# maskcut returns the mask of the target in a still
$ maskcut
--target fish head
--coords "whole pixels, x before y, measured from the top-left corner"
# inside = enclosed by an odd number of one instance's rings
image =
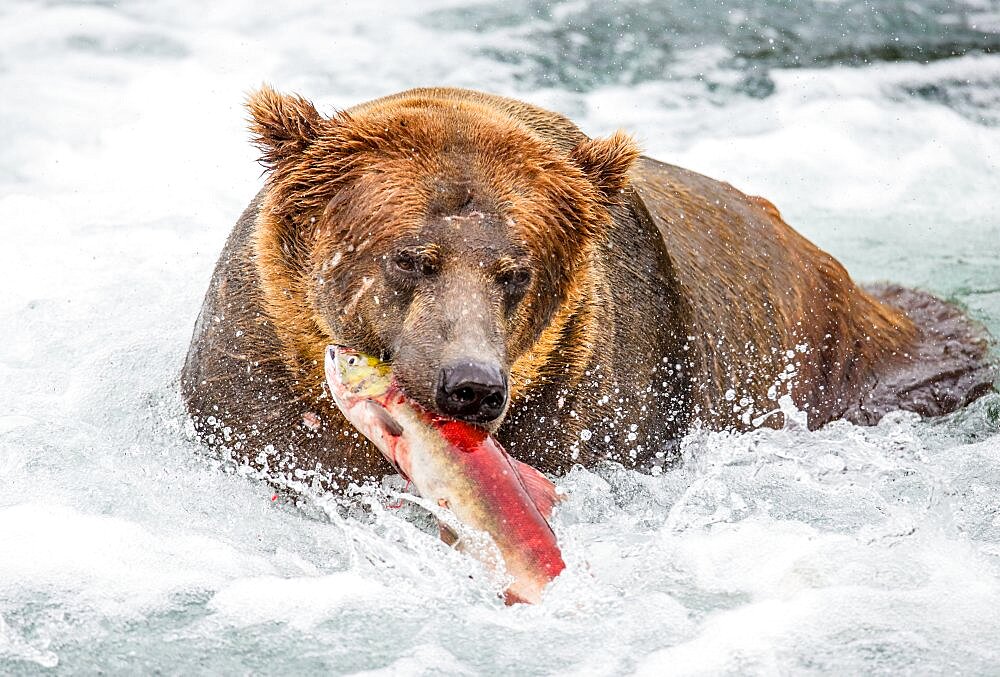
[[[388,393],[392,385],[391,365],[374,357],[343,346],[335,345],[328,347],[325,360],[325,369],[327,381],[338,404],[350,404],[356,401],[382,398]]]
[[[386,407],[403,398],[393,379],[390,365],[372,356],[344,346],[334,345],[327,348],[324,365],[327,383],[334,399],[345,418],[376,445],[391,462],[395,463],[393,449],[396,445],[394,439],[402,435],[402,428],[388,412]]]

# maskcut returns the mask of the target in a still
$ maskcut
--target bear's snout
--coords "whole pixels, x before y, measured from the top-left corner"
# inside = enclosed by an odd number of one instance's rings
[[[493,422],[501,416],[506,408],[508,392],[506,380],[503,376],[498,365],[491,363],[465,360],[445,366],[441,371],[436,396],[437,407],[442,413],[465,421],[484,424]]]

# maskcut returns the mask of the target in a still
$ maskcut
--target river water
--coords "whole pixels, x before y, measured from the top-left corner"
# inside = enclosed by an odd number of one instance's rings
[[[303,93],[326,112],[411,86],[455,85],[513,95],[569,114],[590,134],[632,130],[647,153],[771,198],[792,225],[839,258],[859,281],[888,280],[924,288],[955,301],[1000,337],[1000,2],[993,0],[574,1],[306,3],[82,2],[7,0],[0,7],[0,671],[4,674],[680,674],[1000,673],[1000,396],[993,394],[945,420],[892,415],[872,429],[836,423],[821,429],[692,434],[679,468],[656,478],[610,467],[574,471],[556,481],[570,496],[552,520],[568,564],[540,606],[505,608],[496,597],[497,583],[475,562],[445,547],[414,509],[385,509],[389,489],[371,488],[350,504],[322,495],[275,499],[268,485],[208,456],[186,433],[177,377],[210,272],[231,225],[262,183],[240,101],[261,82]]]

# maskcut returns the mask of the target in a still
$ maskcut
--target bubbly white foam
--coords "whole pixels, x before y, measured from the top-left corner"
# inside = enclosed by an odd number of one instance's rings
[[[314,98],[324,112],[412,86],[441,84],[483,88],[561,109],[594,134],[622,127],[634,132],[651,155],[707,173],[772,199],[794,225],[843,260],[855,275],[921,285],[955,299],[1000,334],[996,196],[1000,132],[939,101],[900,93],[907,87],[971,81],[987,94],[1000,76],[996,55],[860,68],[771,70],[776,92],[768,98],[707,94],[696,76],[721,60],[711,49],[681,52],[673,72],[632,86],[608,84],[583,93],[555,87],[526,89],[515,68],[479,50],[490,38],[489,6],[483,2],[483,35],[427,20],[426,11],[478,3],[296,4],[190,3],[174,1],[123,5],[10,2],[0,8],[0,271],[0,672],[31,672],[43,666],[74,672],[566,673],[719,674],[997,671],[1000,597],[1000,438],[996,395],[938,423],[897,416],[870,430],[837,423],[817,432],[695,433],[686,443],[683,465],[656,478],[610,468],[573,471],[558,481],[570,496],[553,519],[568,566],[538,606],[505,608],[496,582],[478,563],[444,546],[416,508],[382,509],[380,489],[361,496],[374,510],[312,496],[299,504],[206,455],[186,436],[176,378],[212,267],[229,230],[261,183],[240,103],[263,80]]]

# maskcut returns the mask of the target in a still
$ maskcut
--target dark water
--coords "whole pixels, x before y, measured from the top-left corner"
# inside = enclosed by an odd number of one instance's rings
[[[758,98],[770,96],[776,88],[770,71],[790,68],[863,67],[885,62],[925,63],[970,54],[993,54],[1000,50],[999,4],[993,2],[832,0],[707,2],[692,0],[668,2],[611,2],[591,1],[559,3],[524,0],[493,5],[474,4],[430,13],[424,21],[435,29],[451,32],[474,32],[481,42],[481,54],[511,66],[513,79],[523,88],[554,86],[582,92],[610,84],[631,85],[652,81],[694,79],[702,85],[704,97],[731,93]],[[996,95],[978,99],[971,89],[1000,89],[1000,81],[950,82],[904,88],[905,93],[953,106],[986,125],[996,123]]]

